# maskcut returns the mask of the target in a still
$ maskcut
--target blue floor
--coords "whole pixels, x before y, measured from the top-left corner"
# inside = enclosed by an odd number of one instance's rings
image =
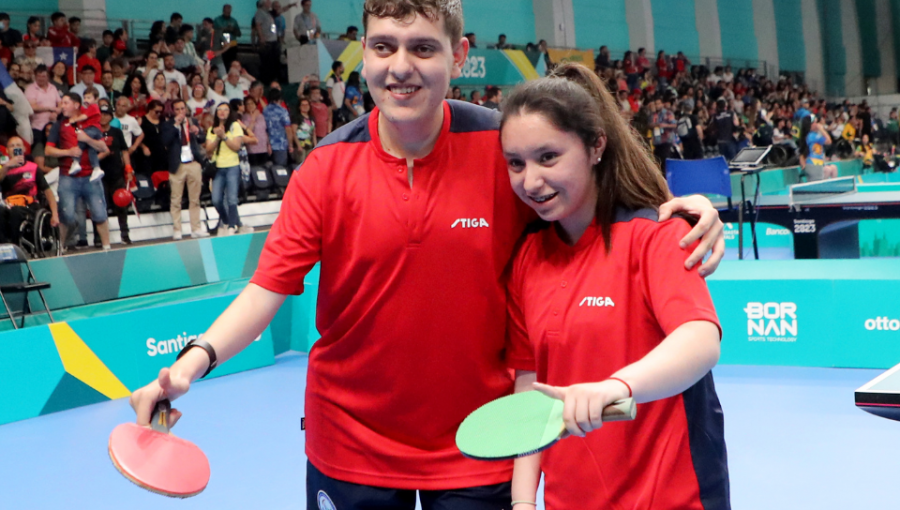
[[[108,509],[303,509],[305,465],[303,434],[300,429],[307,357],[290,353],[279,357],[275,366],[199,383],[176,404],[186,414],[174,432],[197,443],[208,455],[213,474],[206,492],[189,500],[174,500],[143,491],[124,479],[110,464],[106,446],[109,433],[118,423],[134,419],[126,400],[109,402],[0,426],[0,508],[14,510],[88,508],[93,510]],[[897,508],[895,484],[900,470],[900,424],[865,414],[853,406],[853,390],[875,376],[879,371],[861,370],[723,366],[715,369],[716,381],[725,412],[734,509],[767,510]]]

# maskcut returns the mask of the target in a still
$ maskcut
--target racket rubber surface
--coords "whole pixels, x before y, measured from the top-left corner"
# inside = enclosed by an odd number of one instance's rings
[[[197,495],[204,490],[208,483],[210,475],[210,469],[208,459],[199,447],[187,440],[171,435],[165,422],[167,411],[162,416],[161,426],[155,426],[157,430],[140,426],[134,423],[127,423],[117,426],[110,435],[108,449],[110,458],[117,470],[126,478],[140,487],[155,493],[171,497],[185,498]],[[155,411],[151,420],[154,425],[160,421],[159,412]]]
[[[564,405],[563,401],[549,397],[537,391],[528,391],[507,396],[485,404],[468,416],[457,430],[456,442],[460,451],[467,457],[480,460],[503,460],[526,456],[547,449],[560,439],[566,428],[562,417]],[[604,421],[618,421],[635,419],[636,407],[632,398],[615,403],[604,410]]]

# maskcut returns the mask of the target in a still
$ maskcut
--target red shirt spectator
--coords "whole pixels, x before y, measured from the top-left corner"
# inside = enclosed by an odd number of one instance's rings
[[[656,61],[657,71],[658,77],[663,78],[669,79],[670,77],[668,62],[665,57],[661,57]]]
[[[90,56],[90,53],[86,53],[77,59],[77,70],[83,69],[87,65],[92,66],[95,71],[95,75],[99,77],[102,73],[102,66],[97,58]]]
[[[328,121],[330,114],[330,108],[321,101],[311,101],[311,112],[315,123],[316,137],[320,140],[328,135]]]
[[[52,26],[48,30],[47,37],[52,47],[80,47],[80,39],[69,31],[67,26],[60,27]]]

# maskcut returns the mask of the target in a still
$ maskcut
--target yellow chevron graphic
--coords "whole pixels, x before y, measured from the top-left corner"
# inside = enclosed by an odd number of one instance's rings
[[[343,63],[344,67],[344,72],[342,77],[345,81],[349,78],[349,74],[355,70],[362,60],[363,52],[363,48],[361,42],[357,41],[351,41],[341,53],[337,59]]]
[[[73,376],[110,399],[116,399],[129,396],[130,392],[73,330],[66,322],[49,324],[49,328],[66,372]]]
[[[532,80],[540,77],[532,64],[526,55],[520,50],[503,50],[503,52],[508,59],[519,71],[525,80]]]

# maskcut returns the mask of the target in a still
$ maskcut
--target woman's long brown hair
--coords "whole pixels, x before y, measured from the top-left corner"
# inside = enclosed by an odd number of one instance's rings
[[[593,165],[595,180],[599,192],[596,213],[597,222],[600,227],[607,251],[611,250],[611,229],[618,207],[633,210],[644,208],[656,209],[671,198],[666,182],[651,156],[634,131],[619,112],[619,106],[613,97],[593,71],[578,63],[566,63],[556,68],[550,76],[525,83],[514,89],[504,103],[501,128],[510,117],[528,113],[541,114],[559,130],[576,134],[583,141],[586,151],[596,146],[600,137],[605,135],[607,142],[600,162]]]

